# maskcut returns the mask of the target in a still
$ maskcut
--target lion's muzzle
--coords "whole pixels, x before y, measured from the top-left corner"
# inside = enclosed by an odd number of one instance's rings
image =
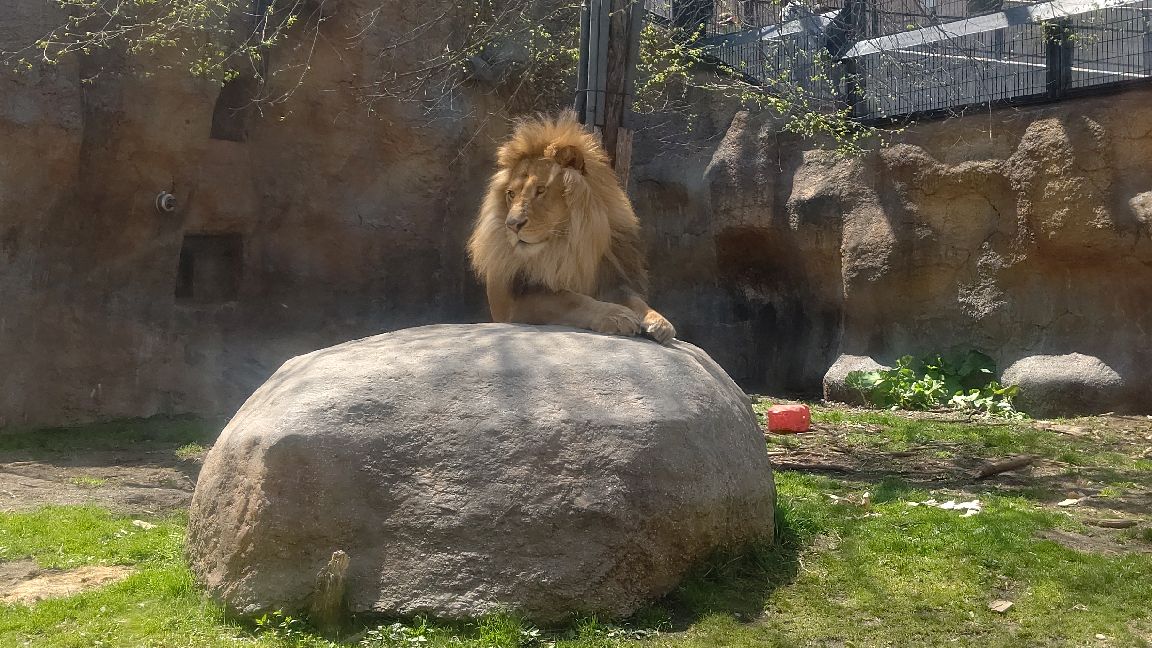
[[[519,233],[529,219],[521,212],[519,213],[510,213],[506,220],[506,226],[514,233]]]

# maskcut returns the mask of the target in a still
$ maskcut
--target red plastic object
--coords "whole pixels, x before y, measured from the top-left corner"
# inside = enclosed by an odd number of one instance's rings
[[[810,429],[811,417],[809,407],[802,404],[788,404],[784,405],[774,405],[767,410],[767,427],[770,432],[785,434],[792,433],[806,432]]]

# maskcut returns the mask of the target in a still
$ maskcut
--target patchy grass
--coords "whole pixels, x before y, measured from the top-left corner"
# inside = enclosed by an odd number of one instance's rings
[[[811,404],[814,423],[847,425],[852,428],[848,438],[853,445],[874,447],[891,453],[933,445],[955,452],[959,451],[982,455],[1030,454],[1080,466],[1102,466],[1152,471],[1152,461],[1134,454],[1122,452],[1124,448],[1136,450],[1142,440],[1130,438],[1125,431],[1106,425],[1054,423],[1026,420],[1010,422],[977,418],[971,421],[926,415],[902,414],[888,411],[862,410]],[[1074,435],[1061,433],[1048,428],[1083,428],[1082,434]],[[876,427],[883,428],[878,435]]]
[[[0,646],[86,647],[93,646],[219,647],[244,645],[277,647],[404,646],[608,648],[629,647],[687,648],[796,646],[1149,646],[1152,640],[1152,541],[1147,524],[1148,509],[1127,510],[1141,526],[1107,533],[1083,525],[1081,511],[1056,507],[1048,488],[1007,488],[995,480],[975,481],[960,471],[939,485],[917,473],[897,474],[909,463],[948,467],[961,454],[987,458],[1027,452],[1057,463],[1076,457],[1075,469],[1113,469],[1117,480],[1093,498],[1114,503],[1146,485],[1140,456],[1130,441],[1101,429],[1099,438],[1062,435],[1029,423],[989,426],[820,407],[815,414],[822,431],[804,437],[771,437],[769,451],[791,459],[822,443],[877,461],[876,470],[826,471],[778,470],[777,544],[717,558],[700,567],[671,595],[618,624],[586,617],[561,628],[540,630],[506,616],[456,624],[416,620],[361,628],[354,638],[332,641],[315,635],[299,620],[272,614],[257,625],[238,623],[198,592],[182,559],[184,519],[180,514],[147,518],[156,528],[133,527],[132,520],[92,507],[50,507],[29,513],[0,513],[0,560],[33,559],[42,567],[67,568],[90,564],[132,564],[138,571],[120,583],[68,598],[0,608]],[[908,503],[978,497],[984,510],[973,516]],[[1074,549],[1042,536],[1054,533],[1088,536],[1115,549],[1100,553]],[[1000,598],[1014,603],[1004,614],[991,611],[987,604]]]
[[[83,475],[70,480],[74,485],[86,488],[98,488],[107,484],[108,480],[103,478],[99,478],[87,475]]]
[[[177,458],[183,461],[188,461],[201,458],[207,450],[204,446],[198,443],[188,443],[176,449],[175,454]]]
[[[154,417],[147,419],[133,419],[69,427],[0,431],[0,453],[10,453],[19,452],[21,456],[48,457],[85,451],[120,450],[130,447],[153,447],[164,448],[186,444],[210,445],[222,428],[223,421],[218,419],[204,419],[188,417]]]
[[[880,473],[900,475],[910,482],[961,487],[974,482],[972,474],[979,465],[1017,455],[1032,455],[1037,464],[1022,473],[1012,473],[992,482],[1035,498],[1056,501],[1072,495],[1089,495],[1100,506],[1111,498],[1119,511],[1128,508],[1147,509],[1152,499],[1152,420],[1145,417],[1097,417],[1059,421],[1005,421],[977,419],[970,422],[949,414],[903,413],[811,404],[815,435],[768,436],[769,451],[788,460],[790,455],[807,456],[806,465],[847,468],[840,472],[867,473],[870,479],[879,479]],[[761,398],[755,406],[761,413],[771,402]]]

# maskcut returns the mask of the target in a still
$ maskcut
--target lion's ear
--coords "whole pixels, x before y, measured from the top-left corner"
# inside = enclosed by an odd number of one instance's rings
[[[584,171],[584,161],[582,152],[576,146],[570,145],[563,145],[559,146],[555,143],[548,146],[545,150],[545,157],[552,160],[562,167],[572,168],[580,171]]]

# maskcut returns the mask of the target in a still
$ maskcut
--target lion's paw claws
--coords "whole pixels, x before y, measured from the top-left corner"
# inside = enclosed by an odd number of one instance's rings
[[[676,331],[673,325],[666,319],[659,315],[649,315],[645,320],[643,326],[644,333],[651,338],[661,344],[669,344],[675,337]]]

